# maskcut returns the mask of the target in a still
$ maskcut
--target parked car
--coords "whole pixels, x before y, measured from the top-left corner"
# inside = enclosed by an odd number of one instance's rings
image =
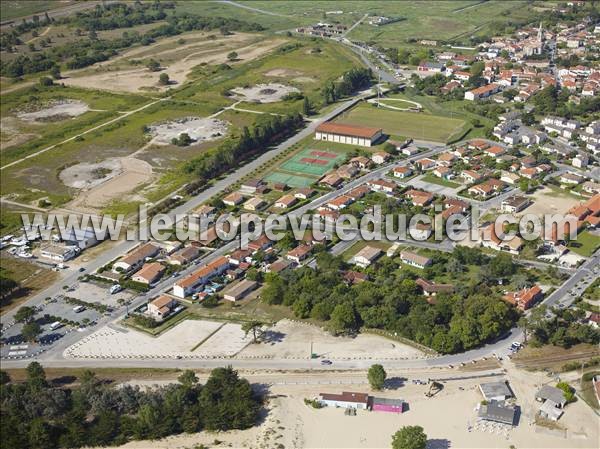
[[[321,360],[321,364],[324,365],[332,365],[333,362],[331,360],[325,359],[323,360]]]

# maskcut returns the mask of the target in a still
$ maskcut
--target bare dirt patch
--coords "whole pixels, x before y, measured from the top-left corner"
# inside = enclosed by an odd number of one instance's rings
[[[547,214],[565,213],[572,207],[579,203],[583,198],[579,201],[566,192],[557,192],[544,186],[543,188],[537,190],[532,196],[533,204],[523,211],[523,213],[542,215]]]
[[[270,83],[266,84],[259,84],[248,87],[239,87],[230,90],[237,96],[237,98],[245,101],[263,103],[271,103],[280,101],[288,94],[294,92],[299,92],[298,88],[277,83]]]
[[[273,358],[307,358],[310,352],[310,343],[313,342],[313,351],[320,356],[333,360],[352,359],[399,359],[424,357],[423,353],[416,349],[386,338],[369,334],[359,334],[356,338],[344,337],[335,337],[315,326],[296,323],[285,319],[280,321],[274,326],[265,331],[263,343],[256,345],[250,345],[240,353],[240,357],[251,357],[265,356]]]
[[[89,189],[103,183],[121,173],[122,167],[120,158],[111,158],[98,163],[81,163],[65,168],[59,175],[60,180],[69,187],[80,189]]]
[[[121,166],[120,173],[101,183],[81,192],[75,200],[71,202],[70,207],[80,210],[96,210],[104,207],[114,200],[122,200],[127,198],[139,186],[152,180],[153,176],[152,166],[148,163],[142,160],[130,157],[118,159]]]
[[[257,35],[239,33],[215,46],[215,41],[206,41],[202,44],[192,44],[179,48],[156,47],[161,51],[153,52],[144,50],[144,54],[135,54],[139,57],[158,58],[164,69],[158,72],[152,72],[145,68],[122,69],[115,66],[111,66],[112,62],[122,59],[124,55],[104,65],[99,64],[93,68],[97,73],[88,70],[86,75],[68,78],[61,80],[67,85],[122,92],[157,91],[163,91],[171,87],[184,83],[193,68],[203,63],[210,64],[216,64],[227,63],[231,65],[244,63],[262,56],[286,41],[280,38],[262,40],[255,42]],[[160,73],[167,73],[172,83],[168,86],[162,86],[158,84]],[[239,55],[235,61],[230,61],[227,56],[233,50]]]
[[[36,122],[51,122],[76,117],[83,114],[89,110],[88,104],[78,100],[62,100],[53,102],[52,102],[42,106],[34,106],[32,111],[27,110],[17,113],[17,117],[23,121]]]
[[[183,133],[187,133],[195,143],[200,143],[218,139],[224,136],[227,132],[229,127],[229,123],[222,120],[211,118],[186,117],[179,119],[150,126],[150,133],[153,137],[153,142],[159,144],[164,145],[171,144],[171,140],[178,137]]]
[[[1,131],[0,136],[0,149],[4,149],[13,146],[20,145],[39,136],[36,133],[24,132],[19,129],[18,118],[11,116],[3,117],[0,121],[0,127]]]

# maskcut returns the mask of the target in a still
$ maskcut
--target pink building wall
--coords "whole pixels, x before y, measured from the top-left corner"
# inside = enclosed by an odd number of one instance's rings
[[[398,406],[383,404],[374,404],[372,408],[373,411],[378,411],[394,413],[401,413],[404,411],[403,410],[402,406]]]

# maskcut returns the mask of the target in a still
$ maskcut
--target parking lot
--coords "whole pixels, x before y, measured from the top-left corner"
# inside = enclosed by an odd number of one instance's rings
[[[40,305],[35,307],[36,313],[33,320],[40,325],[41,331],[35,343],[25,341],[22,335],[23,323],[9,322],[5,324],[2,334],[2,342],[4,343],[0,349],[0,357],[4,359],[27,358],[36,356],[49,349],[68,333],[92,327],[98,323],[103,317],[107,318],[114,315],[115,311],[131,300],[135,296],[130,292],[124,291],[111,295],[108,291],[108,287],[103,284],[88,282],[79,282],[64,290],[63,294],[45,300]],[[62,321],[61,325],[53,324],[58,321]]]

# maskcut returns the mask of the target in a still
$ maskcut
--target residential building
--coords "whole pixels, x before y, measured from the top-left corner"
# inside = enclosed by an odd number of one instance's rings
[[[320,403],[325,406],[347,408],[361,409],[366,410],[368,405],[368,400],[369,396],[365,393],[345,392],[341,394],[336,394],[320,393]]]
[[[173,286],[173,295],[179,298],[184,298],[190,294],[199,287],[207,283],[212,277],[223,274],[230,266],[229,260],[225,256],[221,256],[213,261],[203,266],[184,278],[177,281]]]
[[[354,255],[352,259],[352,263],[359,266],[363,268],[367,267],[374,262],[377,258],[381,256],[382,252],[379,248],[368,246],[364,246],[359,252]]]
[[[294,195],[290,194],[286,194],[281,197],[274,203],[274,207],[279,208],[285,209],[294,206],[298,201],[298,200]]]
[[[401,261],[406,264],[418,268],[423,269],[428,266],[431,265],[432,261],[431,259],[425,256],[422,256],[416,253],[409,251],[401,251],[400,257]]]
[[[388,193],[392,193],[396,188],[396,184],[392,182],[386,181],[382,179],[377,179],[372,181],[368,181],[367,184],[371,190],[378,192]]]
[[[535,286],[529,288],[525,288],[519,291],[515,292],[509,292],[503,296],[503,299],[508,302],[515,306],[519,309],[523,311],[527,310],[533,306],[537,302],[543,298],[543,293],[541,289],[538,285],[533,285]]]
[[[464,98],[467,100],[474,101],[487,98],[492,95],[500,91],[501,87],[499,84],[492,83],[466,92]]]
[[[228,206],[232,207],[236,206],[240,204],[244,201],[244,197],[238,192],[233,192],[222,199],[223,203]]]
[[[353,198],[350,197],[346,195],[341,195],[339,196],[334,198],[327,203],[327,207],[328,207],[333,210],[339,211],[345,208],[354,202]]]
[[[490,382],[479,384],[478,387],[483,396],[486,401],[503,401],[510,398],[515,397],[507,382],[505,381],[496,381],[494,382]]]
[[[526,208],[532,203],[530,199],[519,195],[515,195],[506,199],[502,201],[501,205],[501,209],[503,212],[514,213],[518,213]]]
[[[504,251],[514,255],[518,255],[524,244],[522,239],[516,236],[506,240],[502,240],[495,232],[495,223],[492,223],[481,231],[481,242],[482,246],[499,251]]]
[[[410,167],[404,166],[400,166],[402,167],[395,167],[393,170],[393,176],[397,178],[403,179],[408,177],[412,175],[413,173],[412,169]]]
[[[438,294],[449,293],[454,293],[454,285],[450,284],[435,283],[422,278],[417,278],[416,283],[422,290],[424,295],[429,297],[434,296]]]
[[[310,188],[299,188],[294,194],[295,197],[302,200],[305,200],[313,196],[316,192],[314,189]]]
[[[178,302],[173,298],[166,295],[162,295],[152,301],[148,304],[146,313],[158,321],[162,320],[172,313],[178,306]]]
[[[173,265],[185,265],[196,259],[200,255],[200,250],[194,246],[191,245],[180,249],[168,257],[168,262]]]
[[[370,147],[383,136],[382,128],[374,128],[358,126],[347,124],[329,122],[325,122],[318,126],[315,133],[315,139],[320,140],[367,147]]]
[[[424,207],[428,205],[433,201],[434,197],[433,193],[413,189],[409,189],[404,195],[409,198],[414,206],[419,206]]]
[[[391,159],[391,155],[389,153],[383,152],[378,152],[373,154],[371,158],[374,163],[379,165],[384,163]]]
[[[244,279],[239,282],[231,285],[226,288],[223,292],[223,299],[233,302],[239,301],[245,297],[257,287],[257,283],[258,282],[246,279]]]
[[[160,248],[155,244],[151,242],[143,244],[133,251],[120,259],[113,264],[112,271],[116,273],[124,272],[125,273],[133,272],[140,268],[146,259],[156,256],[159,252]]]
[[[244,203],[243,208],[250,211],[258,211],[262,209],[266,206],[267,203],[261,198],[257,197],[252,197]]]
[[[303,261],[308,258],[311,253],[313,248],[313,244],[301,244],[291,250],[286,254],[286,258],[291,261],[299,264]]]
[[[166,269],[163,265],[157,262],[153,262],[144,264],[138,272],[133,275],[131,279],[136,282],[142,283],[148,285],[152,285],[156,283],[162,276]]]

